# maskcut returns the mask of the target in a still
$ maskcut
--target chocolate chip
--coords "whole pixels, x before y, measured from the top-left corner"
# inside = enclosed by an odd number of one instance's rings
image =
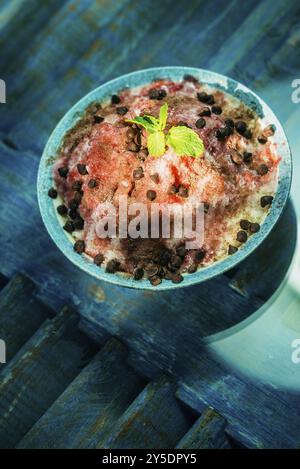
[[[251,163],[252,159],[252,153],[250,152],[244,151],[243,154],[243,161],[246,163]]]
[[[187,123],[184,121],[179,121],[177,124],[177,126],[184,126],[190,128],[192,127]]]
[[[63,227],[63,229],[69,233],[73,232],[75,228],[73,222],[71,221],[67,221]]]
[[[77,181],[74,181],[72,185],[72,189],[75,191],[80,191],[82,187],[82,183],[83,185],[82,181],[78,180],[75,180]]]
[[[245,243],[247,240],[248,236],[246,232],[246,231],[241,230],[239,231],[238,231],[236,239],[238,239],[236,240],[242,243]]]
[[[212,113],[219,115],[222,113],[222,108],[219,106],[215,105],[214,107],[213,105],[211,109]]]
[[[178,190],[178,194],[180,197],[187,198],[189,195],[189,189],[186,187],[182,185],[180,185]]]
[[[126,132],[126,137],[127,135],[128,140],[133,140],[137,133],[137,129],[132,128],[134,127],[129,127]]]
[[[205,127],[206,123],[205,119],[203,118],[201,118],[197,120],[195,124],[197,128],[201,129],[201,128]]]
[[[192,75],[188,74],[185,74],[183,78],[186,81],[191,82],[196,84],[197,82],[198,84],[198,79]]]
[[[63,167],[58,168],[58,172],[59,174],[62,178],[66,178],[68,174],[69,170],[68,167],[65,166]]]
[[[151,180],[155,183],[158,184],[159,182],[159,174],[157,173],[153,173],[155,174],[150,175]]]
[[[229,245],[228,250],[228,254],[231,255],[232,255],[238,251],[238,248],[232,245]]]
[[[211,115],[211,111],[209,107],[204,107],[199,113],[198,115],[201,117],[210,117]]]
[[[248,129],[247,128],[243,134],[244,138],[248,139],[249,141],[252,137],[252,132]]]
[[[146,157],[147,159],[148,154],[148,150],[147,149],[143,149],[139,151],[138,155],[138,159],[141,161],[145,161]]]
[[[274,198],[272,197],[274,196],[270,196],[266,195],[268,196],[262,196],[260,200],[261,206],[263,208],[267,206],[272,204]]]
[[[240,222],[240,228],[241,226],[242,230],[247,230],[245,231],[249,230],[251,224],[250,221],[249,221],[245,219],[241,219]]]
[[[69,208],[72,210],[77,210],[78,206],[79,206],[80,202],[74,198],[70,200],[69,204]]]
[[[73,220],[77,218],[78,216],[78,214],[77,209],[72,208],[72,209],[69,210],[69,217]]]
[[[205,92],[200,92],[196,94],[199,101],[208,104],[213,105],[215,101],[213,95],[209,94],[208,94]]]
[[[120,97],[117,95],[115,94],[111,96],[111,103],[114,104],[119,104],[121,101]]]
[[[226,118],[224,122],[227,128],[228,127],[233,129],[234,127],[234,123],[233,119],[229,118]]]
[[[205,202],[204,203],[204,213],[208,213],[210,207],[209,203]]]
[[[66,206],[62,204],[63,205],[59,205],[57,208],[57,213],[58,211],[59,215],[63,216],[67,215],[68,211],[67,207]]]
[[[267,143],[268,139],[267,138],[263,136],[259,136],[258,138],[258,142],[261,144],[263,144],[263,145]]]
[[[225,126],[226,137],[227,136],[229,136],[233,134],[234,132],[234,128],[230,126]]]
[[[52,188],[51,187],[48,191],[48,196],[53,199],[55,199],[56,198],[58,194],[56,189]]]
[[[245,122],[243,121],[239,121],[235,123],[235,128],[239,134],[243,135],[247,128],[247,126]]]
[[[82,230],[84,226],[84,219],[83,221],[82,217],[78,216],[75,220],[74,218],[73,225],[74,223],[74,229],[77,230]]]
[[[116,110],[117,114],[122,116],[126,114],[128,112],[128,108],[124,106],[120,106],[122,107],[117,107]]]
[[[94,263],[98,266],[99,266],[103,263],[104,259],[104,257],[102,253],[97,254],[94,258]]]
[[[208,96],[206,92],[198,92],[197,95],[198,100],[201,102],[202,102],[206,103],[207,101],[207,96]]]
[[[236,164],[237,165],[241,165],[243,161],[243,159],[240,153],[236,150],[232,150],[231,153],[231,158],[232,162]]]
[[[252,234],[257,233],[260,229],[260,224],[256,223],[251,223],[250,226],[250,231]]]
[[[179,190],[177,186],[174,184],[170,185],[170,186],[168,190],[168,194],[171,195],[178,193],[178,189]]]
[[[204,258],[206,253],[204,252],[206,251],[201,250],[197,250],[199,251],[196,251],[195,255],[195,259],[197,262],[201,262]]]
[[[158,286],[162,281],[160,277],[158,276],[154,276],[150,278],[150,282],[152,285],[153,286]]]
[[[197,270],[197,266],[196,264],[192,264],[188,267],[187,272],[191,274],[191,273],[195,273]]]
[[[79,174],[84,175],[88,174],[88,172],[85,164],[80,163],[78,164],[77,165],[77,169],[79,173]]]
[[[261,164],[257,169],[257,173],[262,176],[268,173],[269,170],[268,169],[267,165],[263,164]]]
[[[223,128],[217,129],[215,134],[217,139],[223,141],[221,140],[225,140],[228,135],[228,130],[226,130],[230,128],[225,127]]]
[[[151,201],[155,200],[157,194],[156,193],[154,190],[148,190],[146,194],[147,198]]]
[[[139,267],[138,267],[136,268],[135,268],[133,272],[133,276],[135,280],[140,280],[142,279],[144,275],[144,271],[143,268]]]
[[[173,284],[174,283],[177,284],[177,283],[181,283],[183,281],[183,277],[182,275],[178,273],[174,273],[172,276],[171,280]]]
[[[98,187],[99,184],[97,180],[95,179],[90,179],[88,183],[88,187],[91,189],[93,189],[97,187]]]
[[[137,144],[132,141],[127,145],[127,150],[133,152],[138,152],[140,148]]]
[[[82,190],[78,190],[80,191],[76,191],[74,194],[74,196],[73,200],[78,203],[78,205],[81,203],[83,195],[83,191]]]
[[[120,266],[120,262],[116,259],[109,260],[106,266],[106,272],[109,273],[113,273],[117,272]]]
[[[161,89],[154,88],[149,91],[149,98],[152,99],[161,100],[167,96],[167,94],[165,90]]]
[[[96,123],[100,123],[104,121],[104,117],[96,115],[94,117],[94,122]]]
[[[78,253],[78,254],[82,254],[84,252],[85,248],[85,242],[82,240],[77,240],[74,245],[73,247],[74,251]]]
[[[138,168],[133,171],[133,178],[136,180],[142,179],[144,177],[143,168],[141,167]]]

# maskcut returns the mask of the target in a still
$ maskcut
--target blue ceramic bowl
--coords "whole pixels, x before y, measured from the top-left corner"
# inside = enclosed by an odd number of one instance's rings
[[[224,272],[234,267],[256,249],[270,232],[281,215],[289,194],[292,170],[290,149],[284,132],[281,125],[267,104],[249,89],[236,81],[222,75],[209,71],[196,68],[182,67],[160,67],[138,71],[119,77],[100,86],[85,96],[69,110],[55,128],[46,145],[39,166],[37,187],[39,204],[42,217],[48,231],[54,242],[70,261],[86,272],[99,279],[121,286],[143,289],[163,290],[188,286],[207,280]],[[278,189],[268,215],[263,223],[259,232],[251,237],[244,246],[234,254],[207,267],[203,268],[192,274],[185,274],[183,283],[175,284],[169,281],[163,281],[159,286],[153,287],[148,280],[135,281],[124,274],[107,274],[103,268],[99,268],[83,255],[79,255],[73,251],[72,238],[63,230],[55,209],[54,201],[48,197],[47,193],[53,182],[52,173],[54,160],[64,135],[67,130],[73,127],[91,102],[105,100],[113,94],[126,87],[134,87],[144,85],[157,78],[164,78],[176,81],[181,80],[185,74],[192,74],[202,82],[225,91],[241,100],[256,112],[267,124],[271,123],[276,125],[276,132],[274,137],[281,160],[279,167],[279,176]]]

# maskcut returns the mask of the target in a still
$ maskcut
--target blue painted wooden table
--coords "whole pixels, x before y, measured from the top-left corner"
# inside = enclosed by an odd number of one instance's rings
[[[296,239],[296,213],[300,213],[300,190],[297,182],[293,187],[293,199],[269,240],[239,268],[207,283],[173,292],[143,292],[127,290],[97,282],[71,265],[56,248],[46,233],[39,214],[36,197],[36,173],[42,149],[55,124],[76,100],[103,82],[124,73],[152,66],[182,65],[206,68],[228,75],[246,84],[268,102],[285,126],[295,159],[298,155],[300,106],[291,101],[291,82],[300,75],[300,4],[291,0],[210,1],[193,0],[188,3],[181,1],[74,1],[2,0],[0,8],[0,76],[7,84],[7,104],[0,104],[0,287],[7,283],[0,293],[0,335],[14,345],[9,362],[1,371],[0,390],[7,398],[0,410],[0,447],[41,447],[297,447],[300,443],[300,387],[292,390],[276,388],[273,374],[266,383],[236,366],[229,346],[225,349],[226,361],[217,346],[207,344],[207,337],[241,323],[261,308],[279,286],[286,274],[294,252]],[[254,350],[248,368],[255,370],[263,344],[256,348],[254,340]],[[46,389],[40,387],[47,374],[52,376]],[[63,373],[55,369],[60,355]],[[300,164],[295,160],[295,175],[299,174]],[[13,410],[7,418],[7,406],[13,403]],[[56,315],[66,303],[70,307]],[[298,375],[300,369],[288,367]],[[43,390],[44,399],[37,398]],[[266,348],[267,355],[275,352]],[[235,349],[236,358],[241,352]]]

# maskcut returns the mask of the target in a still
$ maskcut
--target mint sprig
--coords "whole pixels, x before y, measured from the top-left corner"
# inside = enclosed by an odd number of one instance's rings
[[[166,126],[168,115],[168,105],[166,102],[160,109],[158,118],[150,115],[139,116],[133,119],[126,120],[127,122],[134,123],[143,127],[149,134],[147,138],[147,145],[148,151],[151,156],[158,157],[164,154],[166,149],[166,145],[172,147],[176,154],[180,156],[185,156],[200,157],[203,153],[205,148],[203,142],[195,131],[185,126],[172,126],[166,135],[164,132]]]
[[[189,155],[187,156],[197,157],[204,153],[204,146],[203,142],[195,131],[185,126],[175,126],[170,129],[167,135],[167,144],[173,148],[176,154],[180,156]]]

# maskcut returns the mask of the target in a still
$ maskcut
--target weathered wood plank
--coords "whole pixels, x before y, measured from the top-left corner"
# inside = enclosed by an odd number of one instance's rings
[[[135,374],[126,364],[127,349],[119,342],[112,338],[75,379],[23,439],[17,447],[24,448],[91,448],[108,434],[117,420],[145,385],[144,381]]]
[[[1,59],[3,66],[2,70],[6,70],[6,66],[11,62],[13,58],[16,59],[22,52],[25,44],[28,45],[39,31],[45,29],[50,17],[54,14],[57,9],[62,7],[62,0],[49,0],[46,2],[41,2],[38,0],[2,0],[0,7],[0,37]],[[14,38],[8,41],[7,38]]]
[[[213,409],[208,407],[202,414],[187,433],[179,442],[176,447],[178,449],[221,449],[230,448],[230,444],[225,433],[226,424],[226,420]]]
[[[255,80],[258,76],[266,73],[270,76],[270,71],[267,66],[278,47],[282,46],[286,36],[290,33],[291,27],[299,18],[299,5],[292,0],[277,0],[275,3],[270,0],[267,0],[257,3],[256,7],[252,9],[246,17],[242,18],[238,27],[234,29],[228,38],[220,47],[217,54],[213,55],[208,63],[208,68],[213,69],[220,64],[222,64],[224,74],[238,74],[246,79]]]
[[[51,320],[47,320],[4,369],[0,376],[0,447],[5,448],[14,446],[41,416],[74,378],[95,352],[96,346],[78,331],[78,315],[66,307],[58,316]]]
[[[157,449],[164,448],[173,448],[178,440],[188,429],[193,421],[183,409],[180,402],[178,402],[174,395],[175,387],[167,378],[163,377],[155,382],[151,382],[132,404],[119,420],[116,425],[110,436],[105,440],[100,441],[97,446],[98,448],[117,449],[139,448],[143,449],[153,448]]]
[[[203,352],[202,357],[199,355],[196,360],[192,358],[187,368],[186,363],[187,358],[183,355],[179,373],[182,377],[178,377],[179,387],[177,395],[184,403],[197,412],[203,412],[208,406],[212,407],[227,420],[226,433],[243,447],[256,448],[296,448],[300,439],[300,430],[299,426],[300,416],[298,395],[293,398],[288,392],[282,391],[278,393],[273,389],[237,376],[226,370]]]
[[[133,0],[123,2],[96,2],[84,1],[71,6],[68,1],[52,17],[47,28],[39,30],[26,47],[19,48],[18,54],[10,55],[10,61],[3,64],[7,74],[7,82],[11,83],[11,97],[13,104],[18,106],[18,114],[27,113],[20,124],[10,111],[6,118],[5,127],[6,134],[22,149],[35,149],[36,153],[40,152],[50,131],[65,110],[81,96],[101,83],[120,74],[133,70],[155,65],[177,64],[203,66],[216,54],[221,45],[231,34],[256,6],[258,2],[254,0],[238,4],[236,0],[222,4],[216,11],[214,3],[197,0],[190,1],[188,9],[184,3],[180,2],[175,5],[169,0],[157,3],[154,9],[150,0],[140,2]],[[14,43],[20,44],[20,39],[23,34],[17,33]],[[156,31],[162,17],[164,21],[164,27]],[[17,67],[21,74],[16,80],[15,73]],[[60,85],[59,94],[55,84],[59,79]],[[82,39],[78,43],[78,30]],[[62,108],[61,94],[64,97]],[[37,16],[44,15],[42,10]],[[134,35],[131,28],[134,23]],[[51,63],[56,63],[56,67],[52,67]],[[38,62],[40,67],[33,67]],[[32,106],[33,100],[37,105]],[[191,46],[186,48],[187,43]]]
[[[34,298],[33,294],[35,289],[34,283],[23,275],[17,274],[6,286],[0,293],[0,338],[6,342],[6,359],[8,363],[12,358],[25,343],[36,331],[51,313],[49,309]],[[1,365],[1,371],[3,366]]]

